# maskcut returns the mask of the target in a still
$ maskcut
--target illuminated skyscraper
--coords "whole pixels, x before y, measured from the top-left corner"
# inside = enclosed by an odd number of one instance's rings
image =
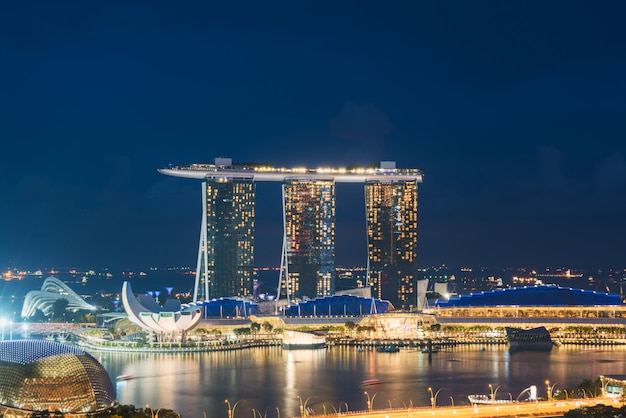
[[[255,184],[251,178],[238,177],[207,178],[203,185],[203,213],[193,301],[223,297],[246,296],[252,294],[254,260],[253,255],[254,245],[255,209]]]
[[[260,181],[282,182],[283,192],[283,222],[284,232],[281,265],[281,277],[277,286],[288,299],[333,295],[335,287],[335,182],[365,184],[367,234],[368,238],[368,285],[372,286],[375,297],[390,300],[398,309],[408,309],[418,306],[417,287],[417,185],[422,182],[422,172],[418,169],[396,169],[394,161],[382,161],[379,167],[325,168],[282,168],[254,165],[233,165],[230,158],[217,158],[214,164],[197,164],[159,169],[161,173],[172,176],[203,180],[203,212],[194,301],[225,296],[244,296],[252,293],[255,182]]]
[[[417,253],[417,231],[418,223],[417,214],[418,210],[417,201],[417,181],[399,180],[369,180],[365,186],[367,235],[368,239],[368,280],[375,297],[390,301],[395,307],[407,310],[417,305],[416,283],[418,278]]]
[[[335,184],[333,180],[317,180],[313,179],[293,180],[287,179],[283,185],[284,238],[281,277],[289,279],[282,282],[284,292],[288,299],[305,296],[311,298],[332,295],[335,287],[334,242],[335,220]]]

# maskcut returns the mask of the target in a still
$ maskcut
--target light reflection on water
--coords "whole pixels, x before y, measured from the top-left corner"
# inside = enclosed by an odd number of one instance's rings
[[[595,348],[566,346],[555,348],[550,352],[524,352],[510,353],[505,346],[487,346],[482,352],[479,346],[464,346],[428,355],[414,349],[404,349],[397,353],[358,352],[354,347],[335,347],[324,350],[283,350],[279,347],[206,353],[157,354],[92,352],[112,377],[124,374],[135,376],[132,380],[116,383],[119,403],[174,409],[184,417],[202,417],[205,411],[208,417],[227,417],[226,398],[233,404],[238,401],[234,418],[250,416],[252,407],[272,418],[277,416],[276,407],[280,408],[281,417],[299,416],[300,398],[317,413],[342,409],[364,410],[368,407],[364,389],[375,398],[373,408],[401,407],[405,405],[424,406],[430,405],[429,387],[438,392],[437,405],[450,405],[452,396],[455,404],[468,404],[467,395],[477,393],[490,394],[489,383],[494,388],[500,386],[497,399],[514,398],[532,384],[538,386],[538,396],[545,396],[545,381],[549,380],[556,390],[576,386],[585,379],[594,380],[601,374],[624,374],[626,347]],[[362,388],[359,383],[370,378],[383,379],[383,384]]]

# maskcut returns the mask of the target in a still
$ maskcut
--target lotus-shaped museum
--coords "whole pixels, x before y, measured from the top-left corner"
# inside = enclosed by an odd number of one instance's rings
[[[130,320],[146,330],[155,332],[163,337],[167,335],[181,334],[184,342],[186,332],[190,330],[197,325],[202,318],[202,310],[197,307],[191,307],[183,308],[180,301],[176,299],[168,299],[163,306],[159,305],[152,296],[145,294],[135,297],[133,293],[129,282],[124,282],[122,290],[122,298],[123,304],[129,319]]]

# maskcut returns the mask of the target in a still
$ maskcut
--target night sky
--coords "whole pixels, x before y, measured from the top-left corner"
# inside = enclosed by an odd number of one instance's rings
[[[619,1],[309,1],[138,2],[94,1],[25,1],[1,2],[0,17],[0,269],[58,267],[136,269],[185,265],[195,267],[201,212],[200,182],[163,176],[156,169],[172,164],[211,163],[216,156],[231,157],[236,162],[268,162],[278,166],[341,166],[395,160],[398,166],[424,169],[419,199],[419,265],[425,267],[435,265],[626,267],[626,3]],[[361,186],[337,185],[336,262],[340,265],[366,265],[363,193]],[[279,265],[281,226],[279,184],[258,184],[256,265]]]

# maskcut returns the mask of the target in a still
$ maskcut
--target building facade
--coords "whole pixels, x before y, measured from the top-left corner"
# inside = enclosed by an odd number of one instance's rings
[[[368,283],[372,288],[373,295],[380,299],[388,300],[397,308],[409,310],[418,305],[416,288],[418,275],[417,254],[417,231],[418,226],[417,187],[417,181],[372,180],[366,183],[365,188],[367,234],[368,242]]]
[[[116,405],[116,392],[109,376],[103,366],[90,354],[76,347],[45,340],[12,340],[10,341],[0,341],[0,414],[4,416],[31,416],[35,413],[45,411],[47,416],[59,414],[79,414],[83,415],[94,414]]]
[[[334,294],[335,284],[335,183],[331,180],[309,180],[287,179],[283,185],[284,239],[282,265],[282,275],[281,290],[288,299],[307,297],[328,296]]]
[[[246,296],[252,292],[252,279],[254,259],[254,215],[255,181],[281,182],[283,191],[283,223],[284,231],[282,247],[281,274],[276,287],[278,296],[290,299],[333,295],[335,288],[335,182],[365,184],[366,216],[368,243],[368,285],[373,287],[375,297],[389,300],[395,308],[408,310],[419,306],[417,290],[417,187],[422,181],[422,172],[418,169],[397,169],[394,161],[384,161],[377,167],[327,168],[283,168],[255,165],[233,165],[231,159],[219,158],[212,164],[196,164],[158,170],[165,175],[203,180],[203,212],[194,301],[223,297]]]
[[[255,184],[251,178],[241,177],[208,178],[203,184],[203,214],[194,293],[194,301],[223,297],[239,296],[241,297],[251,295],[253,286],[254,247],[255,207]]]

